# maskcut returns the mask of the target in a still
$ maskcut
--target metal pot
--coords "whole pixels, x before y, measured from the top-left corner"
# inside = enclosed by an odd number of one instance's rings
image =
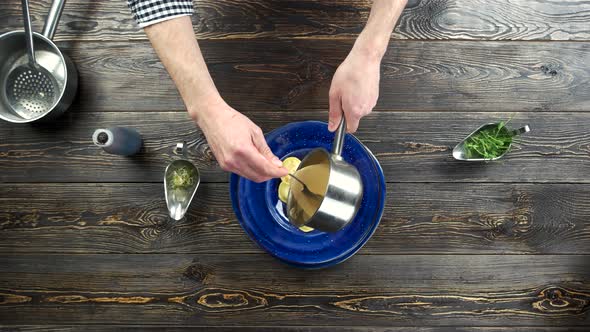
[[[56,118],[68,109],[75,97],[78,83],[78,73],[72,61],[58,49],[52,40],[66,0],[54,0],[47,17],[43,30],[43,34],[33,33],[33,41],[37,63],[48,71],[57,83],[56,97],[52,107],[36,111],[27,111],[19,110],[12,105],[7,96],[7,89],[9,85],[7,79],[12,70],[28,61],[25,31],[11,31],[0,36],[0,119],[13,123],[25,123]]]
[[[289,221],[296,226],[307,226],[324,232],[335,232],[341,229],[352,221],[358,210],[363,196],[363,186],[360,175],[357,169],[342,158],[341,154],[346,133],[346,122],[343,115],[334,138],[331,153],[322,148],[313,149],[302,161],[298,168],[300,170],[311,165],[324,164],[329,164],[329,173],[324,195],[320,198],[314,214],[310,218],[306,219],[300,215],[296,216],[292,214],[296,203],[290,190],[287,202],[287,209]],[[292,185],[291,190],[294,190]]]

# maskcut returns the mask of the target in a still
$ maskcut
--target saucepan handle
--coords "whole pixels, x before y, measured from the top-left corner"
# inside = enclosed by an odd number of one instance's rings
[[[335,133],[335,134],[332,147],[332,154],[337,155],[341,155],[343,146],[344,139],[346,135],[346,122],[344,114],[342,114],[342,117],[339,125]]]
[[[48,15],[42,32],[44,36],[51,40],[53,39],[56,30],[65,4],[66,0],[54,0],[48,13]]]

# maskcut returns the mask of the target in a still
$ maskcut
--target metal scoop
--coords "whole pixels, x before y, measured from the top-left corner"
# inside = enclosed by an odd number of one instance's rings
[[[499,123],[489,123],[481,126],[470,134],[458,144],[455,147],[452,152],[454,159],[462,161],[490,161],[497,160],[503,157],[510,149],[512,145],[512,141],[510,144],[502,154],[494,158],[469,158],[467,152],[466,147],[466,143],[472,136],[481,131],[487,129],[491,127],[498,127]],[[526,125],[518,129],[510,131],[512,137],[514,137],[528,132],[531,130],[529,125]]]
[[[22,6],[27,49],[28,61],[17,66],[8,74],[5,89],[7,101],[11,108],[18,114],[24,118],[32,118],[44,113],[52,108],[57,99],[58,84],[51,73],[39,64],[37,63],[35,55],[28,0],[22,0]]]
[[[186,142],[177,144],[174,153],[182,155],[182,159],[176,160],[169,164],[165,171],[164,181],[165,197],[170,217],[177,221],[183,218],[187,211],[200,183],[200,174],[198,169],[194,164],[187,160],[186,149]],[[178,176],[184,176],[179,182]]]

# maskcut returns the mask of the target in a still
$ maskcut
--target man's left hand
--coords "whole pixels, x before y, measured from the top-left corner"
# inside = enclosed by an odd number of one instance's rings
[[[380,65],[380,58],[373,57],[362,50],[355,47],[352,50],[336,71],[333,77],[329,94],[329,131],[335,131],[340,122],[342,114],[344,114],[347,122],[347,132],[354,133],[357,129],[361,118],[369,114],[376,105],[379,93]]]

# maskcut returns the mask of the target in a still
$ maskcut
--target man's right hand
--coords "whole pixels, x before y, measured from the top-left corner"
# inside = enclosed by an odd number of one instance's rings
[[[262,130],[247,117],[230,107],[220,98],[216,98],[215,101],[211,101],[195,112],[189,112],[206,137],[209,145],[222,169],[232,172],[256,182],[263,182],[270,179],[284,176],[288,174],[288,170],[283,167],[281,161],[272,152],[265,140]]]
[[[288,172],[274,155],[266,143],[261,129],[246,117],[226,104],[220,96],[209,73],[194,35],[191,20],[187,15],[162,22],[156,23],[145,28],[146,33],[168,72],[174,81],[192,118],[203,131],[212,150],[217,160],[223,169],[237,174],[257,182],[262,182],[271,178],[286,176]]]

